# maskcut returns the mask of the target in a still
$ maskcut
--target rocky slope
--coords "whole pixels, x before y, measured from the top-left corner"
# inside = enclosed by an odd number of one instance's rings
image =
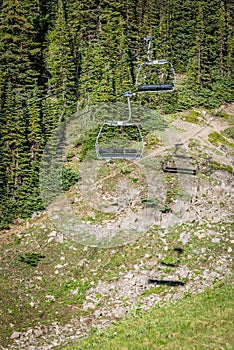
[[[90,167],[88,172],[94,175],[86,178],[87,168],[83,175],[83,180],[71,189],[67,196],[70,207],[81,218],[79,222],[80,228],[90,227],[91,232],[117,232],[120,228],[129,234],[120,242],[99,247],[92,246],[87,240],[80,242],[80,236],[69,235],[66,230],[60,230],[49,212],[38,213],[26,222],[20,222],[9,230],[1,233],[1,283],[3,287],[0,293],[1,299],[1,320],[2,326],[1,349],[22,349],[29,350],[52,349],[71,341],[75,341],[85,336],[91,327],[104,328],[137,308],[147,310],[156,304],[179,300],[189,294],[198,293],[218,279],[231,279],[233,246],[233,138],[224,136],[223,131],[230,127],[231,118],[221,118],[200,110],[191,121],[191,113],[183,113],[169,117],[171,125],[170,137],[171,147],[181,142],[192,161],[188,164],[182,164],[184,168],[191,166],[196,169],[196,174],[165,174],[162,170],[162,162],[166,149],[162,142],[155,146],[146,147],[146,152],[142,163],[122,162],[102,162],[99,167]],[[232,106],[228,106],[227,113],[232,114]],[[145,178],[145,169],[150,169]]]

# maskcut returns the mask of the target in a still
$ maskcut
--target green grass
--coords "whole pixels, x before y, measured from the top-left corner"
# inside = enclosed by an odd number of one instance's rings
[[[234,144],[231,142],[230,142],[223,136],[217,132],[216,131],[214,132],[209,134],[208,137],[208,141],[214,145],[214,146],[218,146],[219,144],[220,143],[229,147],[233,149],[234,148]]]
[[[230,165],[226,165],[220,164],[216,162],[212,161],[214,162],[210,162],[209,165],[210,167],[214,169],[218,169],[227,171],[232,174],[233,173],[233,169]]]
[[[140,311],[131,314],[123,321],[116,324],[105,331],[93,331],[87,338],[77,344],[69,345],[59,349],[68,350],[141,350],[157,349],[186,350],[191,349],[204,350],[233,349],[234,344],[233,323],[234,318],[233,303],[233,286],[219,283],[202,293],[195,296],[189,297],[175,304],[168,304],[161,307],[154,307],[150,312],[144,313]]]
[[[181,115],[181,119],[185,121],[190,123],[199,124],[199,117],[201,117],[201,113],[197,111],[196,111],[193,110],[188,113],[184,114]]]
[[[196,223],[187,223],[176,225],[167,233],[156,225],[134,243],[113,249],[84,248],[77,243],[66,240],[61,244],[54,241],[47,243],[48,235],[55,228],[49,222],[45,222],[42,227],[32,227],[21,233],[21,239],[14,234],[10,235],[2,234],[1,247],[0,280],[1,287],[0,292],[0,309],[1,323],[0,332],[1,346],[8,346],[13,329],[21,332],[40,324],[47,325],[54,321],[59,321],[62,325],[67,323],[74,315],[74,311],[77,317],[83,313],[83,303],[87,292],[90,286],[95,287],[98,282],[104,282],[111,283],[119,279],[122,275],[134,270],[135,263],[150,271],[153,268],[157,268],[161,279],[166,279],[175,269],[172,265],[185,265],[192,271],[196,270],[196,277],[202,278],[204,269],[210,269],[217,259],[227,255],[227,240],[229,241],[234,228],[230,223],[202,224]],[[165,286],[152,287],[139,296],[139,301],[152,294],[157,294],[160,298],[169,292],[173,295],[178,290],[174,288],[170,290]],[[189,233],[191,237],[188,245],[182,246],[180,239],[181,233]],[[222,239],[219,243],[211,242],[210,230],[219,233]],[[105,306],[108,301],[108,295],[99,297],[101,303]],[[159,229],[164,236],[165,242],[159,239]],[[231,267],[231,262],[227,261],[227,273]],[[63,266],[56,275],[57,265]],[[179,247],[183,250],[181,254],[177,254]],[[92,318],[92,310],[87,312]],[[196,235],[203,232],[202,237]],[[194,274],[189,278],[192,282]],[[84,259],[84,264],[78,263]],[[162,263],[169,265],[164,267]],[[72,293],[75,289],[76,293]]]
[[[0,347],[5,348],[15,347],[10,338],[13,330],[24,332],[31,328],[39,326],[50,326],[52,321],[65,325],[72,319],[85,315],[93,323],[93,310],[83,308],[87,294],[91,293],[97,308],[101,307],[110,311],[115,307],[115,302],[111,302],[112,292],[106,295],[94,290],[93,295],[91,291],[99,283],[113,283],[119,280],[130,271],[137,274],[136,265],[142,270],[151,271],[157,269],[160,280],[169,279],[181,265],[191,270],[191,275],[185,278],[178,276],[186,285],[180,290],[185,299],[172,306],[155,307],[152,312],[142,315],[140,304],[147,298],[157,296],[162,304],[169,293],[174,298],[178,292],[177,288],[164,285],[148,285],[138,296],[139,307],[124,320],[102,334],[93,328],[91,336],[75,346],[66,349],[167,349],[231,349],[231,339],[229,327],[231,297],[230,286],[220,286],[197,297],[191,297],[190,285],[202,283],[204,270],[220,272],[220,280],[231,270],[231,255],[228,250],[234,228],[232,224],[227,222],[213,223],[184,222],[166,230],[158,225],[153,226],[132,243],[108,249],[87,248],[75,241],[71,241],[64,233],[64,242],[59,242],[49,236],[51,232],[58,229],[45,217],[27,220],[27,226],[17,227],[15,231],[0,231],[1,238],[0,245]],[[142,193],[138,203],[157,208],[163,213],[171,212],[170,204],[177,199],[182,200],[184,195],[177,174],[164,174],[164,180],[167,187],[165,202],[161,203],[145,189],[146,174],[143,168],[126,160],[117,160],[103,163],[96,171],[97,196],[104,194],[114,196],[118,193],[117,184],[121,181]],[[115,212],[101,211],[107,207],[89,209],[88,203],[82,199],[82,194],[74,184],[79,180],[78,171],[80,161],[73,162],[73,158],[76,154],[82,159],[93,147],[94,135],[84,146],[80,142],[75,145],[80,149],[70,152],[63,170],[63,190],[69,190],[67,195],[75,212],[90,223],[100,224],[107,220],[115,219]],[[195,139],[189,145],[196,150],[198,158],[204,158],[211,168],[233,172],[230,166],[209,161],[209,157],[201,147],[201,143]],[[233,129],[229,128],[223,133],[211,133],[210,139],[219,151],[219,146],[232,144]],[[161,165],[165,155],[155,157],[145,157],[141,162],[146,168],[155,173],[161,171]],[[219,181],[203,174],[198,174],[201,180],[215,186]],[[181,233],[190,235],[189,243],[183,245],[180,239]],[[150,140],[152,147],[157,148],[158,141],[156,132]],[[120,300],[127,305],[133,304],[131,298],[121,296]],[[195,113],[188,116],[189,122],[197,122]],[[219,205],[226,208],[226,201],[222,198]],[[219,271],[219,260],[224,270]],[[220,238],[219,242],[212,240],[216,236]],[[211,144],[209,150],[215,148]]]
[[[230,126],[232,127],[229,127],[224,130],[223,130],[222,134],[226,137],[229,138],[234,139],[234,126]]]

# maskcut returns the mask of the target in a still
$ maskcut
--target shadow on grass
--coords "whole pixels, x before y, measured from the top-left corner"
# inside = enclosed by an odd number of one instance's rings
[[[150,279],[148,279],[148,284],[164,285],[173,286],[184,286],[185,284],[185,283],[180,281],[166,280]]]

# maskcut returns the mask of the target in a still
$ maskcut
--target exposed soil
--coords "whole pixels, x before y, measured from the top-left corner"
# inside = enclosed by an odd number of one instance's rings
[[[172,123],[172,130],[168,135],[170,147],[180,144],[192,160],[181,165],[196,168],[196,175],[186,174],[164,175],[161,169],[161,163],[153,162],[157,155],[164,157],[168,149],[162,144],[153,149],[146,149],[144,162],[137,165],[128,161],[123,164],[116,173],[115,165],[102,162],[99,169],[94,167],[92,176],[71,190],[68,199],[71,206],[80,216],[82,227],[90,227],[98,232],[104,229],[108,232],[117,232],[120,228],[129,233],[129,239],[125,240],[123,245],[109,246],[107,250],[92,248],[57,228],[53,221],[48,220],[47,212],[35,214],[32,219],[13,225],[10,230],[2,232],[2,249],[0,277],[4,287],[2,293],[10,287],[9,300],[1,293],[1,323],[8,331],[1,343],[1,349],[46,350],[61,346],[67,342],[76,341],[86,335],[91,327],[106,328],[114,321],[122,318],[137,306],[147,310],[156,304],[179,300],[186,295],[200,292],[217,280],[222,279],[231,279],[233,246],[233,147],[233,139],[228,139],[226,144],[213,144],[207,139],[214,131],[220,133],[230,125],[230,120],[215,117],[201,111],[198,123],[185,122],[182,114],[178,114]],[[39,252],[44,256],[35,267],[20,263],[16,256],[25,257],[27,252]],[[234,105],[229,105],[225,107],[226,113],[234,114]],[[147,187],[142,169],[151,169],[147,178]],[[177,188],[185,190],[182,196],[178,195]],[[24,314],[31,318],[28,323],[23,318]],[[131,235],[133,229],[138,232],[137,236]],[[152,200],[157,197],[160,203]]]

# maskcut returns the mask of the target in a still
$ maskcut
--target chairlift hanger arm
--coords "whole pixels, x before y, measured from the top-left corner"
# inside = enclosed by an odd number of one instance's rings
[[[127,120],[125,121],[128,122],[131,120],[132,115],[131,108],[131,104],[130,99],[132,98],[133,94],[131,91],[126,91],[128,92],[124,92],[122,95],[126,97],[127,97],[128,103],[128,107],[129,115]]]
[[[148,61],[152,61],[150,59],[150,54],[151,48],[150,50],[151,42],[151,41],[155,39],[155,37],[153,36],[149,36],[145,38],[147,45],[148,45],[147,50],[147,55]]]

